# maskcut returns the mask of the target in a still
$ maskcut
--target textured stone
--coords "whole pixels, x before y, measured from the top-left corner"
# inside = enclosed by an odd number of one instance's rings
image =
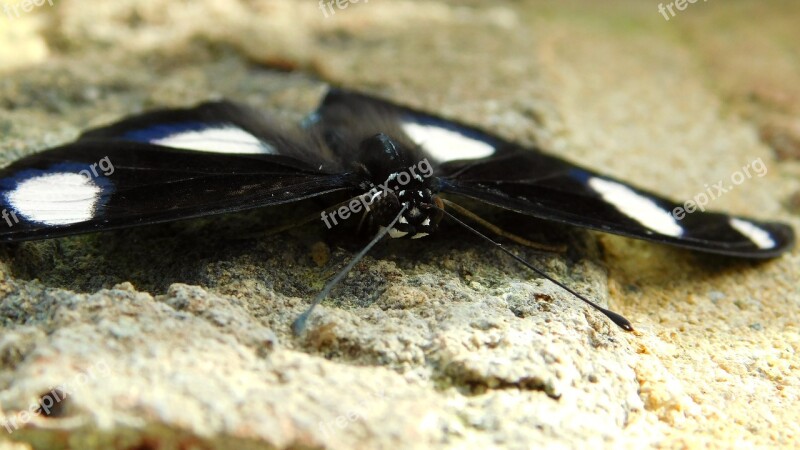
[[[565,255],[541,255],[517,246],[510,247],[571,286],[630,318],[639,332],[628,335],[586,306],[466,233],[451,227],[426,240],[380,244],[356,267],[312,317],[306,336],[292,337],[289,324],[365,239],[313,224],[276,235],[267,230],[317,211],[318,204],[305,204],[159,226],[0,247],[0,413],[21,426],[8,435],[0,422],[0,448],[491,448],[794,447],[798,441],[800,260],[797,252],[761,265],[696,255],[643,242],[537,224],[525,235],[564,241],[571,250]],[[0,17],[0,161],[7,162],[75,137],[80,131],[147,108],[190,104],[223,96],[277,112],[284,120],[297,121],[312,109],[329,83],[360,89],[468,122],[684,201],[759,157],[769,169],[713,202],[713,208],[800,224],[796,209],[787,208],[800,191],[800,164],[780,137],[797,121],[799,74],[792,51],[798,39],[796,4],[760,5],[756,2],[697,3],[667,22],[648,2],[436,2],[424,1],[360,2],[325,19],[316,2],[198,0],[193,2],[64,0],[11,21]],[[49,416],[37,415],[23,423],[21,413],[49,396],[62,395]],[[522,222],[501,214],[496,219],[522,230]]]

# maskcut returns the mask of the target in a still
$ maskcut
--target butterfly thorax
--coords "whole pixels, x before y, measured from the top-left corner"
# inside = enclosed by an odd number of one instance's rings
[[[437,191],[432,167],[426,159],[419,159],[413,150],[404,147],[384,134],[378,134],[361,141],[357,171],[365,178],[360,187],[365,190],[364,196],[370,205],[368,213],[375,224],[381,227],[388,227],[402,210],[403,212],[396,224],[389,231],[389,235],[394,238],[408,238],[415,239],[427,236],[435,231],[442,215],[434,206],[441,207],[441,202],[436,198]]]

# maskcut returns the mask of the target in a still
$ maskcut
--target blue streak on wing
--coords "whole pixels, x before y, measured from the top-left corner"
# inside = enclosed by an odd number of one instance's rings
[[[193,122],[184,122],[180,123],[172,123],[153,125],[147,128],[129,131],[121,137],[126,140],[130,140],[138,142],[149,143],[167,138],[174,135],[194,131],[201,131],[222,126],[221,124],[215,123]]]

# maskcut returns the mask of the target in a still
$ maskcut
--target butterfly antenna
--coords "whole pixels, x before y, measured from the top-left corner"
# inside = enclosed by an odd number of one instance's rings
[[[618,326],[627,331],[634,331],[631,322],[619,314],[604,308],[598,305],[564,284],[553,278],[504,247],[503,245],[493,240],[479,231],[473,228],[447,211],[435,205],[430,205],[437,209],[459,224],[473,233],[491,243],[505,253],[509,255],[528,268],[573,295],[602,313]]]
[[[407,208],[405,204],[400,211],[390,224],[379,231],[373,239],[341,270],[328,282],[320,293],[316,297],[308,309],[304,312],[293,322],[292,327],[294,334],[298,336],[302,334],[306,327],[308,318],[316,306],[320,304],[329,294],[331,291],[370,250],[375,245],[393,228]]]

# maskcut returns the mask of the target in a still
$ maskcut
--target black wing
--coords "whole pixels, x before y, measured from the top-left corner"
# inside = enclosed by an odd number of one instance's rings
[[[275,122],[248,109],[226,102],[215,102],[188,109],[158,111],[146,114],[86,133],[73,143],[29,156],[0,170],[0,206],[2,213],[0,224],[0,240],[8,242],[52,237],[184,219],[297,201],[331,192],[353,188],[351,176],[342,172],[341,165],[320,140],[307,133],[278,126]]]
[[[759,221],[723,214],[697,211],[690,214],[673,213],[681,205],[654,194],[529,148],[524,148],[471,127],[418,111],[359,94],[336,90],[327,96],[315,118],[318,127],[330,134],[340,133],[344,122],[360,122],[361,128],[384,127],[394,139],[416,143],[427,157],[436,162],[441,192],[462,195],[523,214],[566,224],[708,252],[740,257],[757,258],[774,257],[791,248],[794,242],[794,231],[785,224]]]
[[[316,112],[307,119],[306,126],[314,130],[316,134],[323,136],[328,144],[339,157],[346,160],[361,141],[378,133],[383,133],[389,136],[397,143],[413,153],[419,158],[426,158],[436,166],[454,160],[483,158],[493,155],[503,142],[476,129],[365,95],[338,89],[331,89]]]

